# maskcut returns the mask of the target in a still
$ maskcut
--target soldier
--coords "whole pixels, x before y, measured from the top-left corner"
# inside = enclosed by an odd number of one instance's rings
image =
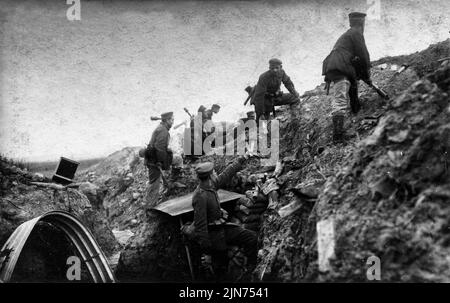
[[[147,147],[145,159],[145,165],[147,166],[149,174],[149,189],[147,193],[147,201],[149,202],[148,207],[151,208],[159,204],[162,200],[168,186],[164,170],[165,171],[169,170],[172,160],[173,154],[169,147],[168,148],[170,136],[169,131],[172,126],[174,121],[173,112],[169,112],[161,114],[161,123],[153,132],[151,139]]]
[[[357,12],[353,12],[349,14],[350,29],[340,36],[331,52],[323,62],[323,67],[322,74],[325,75],[325,80],[328,88],[331,81],[334,83],[334,94],[332,103],[333,109],[332,113],[333,127],[333,139],[336,143],[344,141],[344,122],[347,108],[351,105],[353,112],[358,112],[359,106],[357,80],[361,79],[370,85],[371,84],[370,75],[370,59],[363,34],[364,32],[365,18],[366,14]]]
[[[257,253],[257,237],[255,232],[250,230],[245,229],[236,224],[226,222],[227,213],[220,206],[217,193],[218,189],[224,186],[241,167],[247,158],[248,160],[248,155],[237,158],[237,162],[229,165],[218,177],[214,170],[214,164],[210,162],[201,163],[195,167],[199,181],[199,184],[195,191],[192,199],[192,203],[194,210],[194,217],[195,237],[199,243],[203,254],[202,259],[204,264],[214,265],[216,275],[218,279],[223,278],[226,274],[228,261],[227,250],[227,245],[235,245],[243,248],[247,257],[248,272],[252,271],[256,265]]]
[[[217,104],[213,104],[211,108],[203,112],[204,113],[203,118],[204,116],[204,123],[209,120],[213,120],[212,119],[213,114],[215,114],[219,113],[220,109],[220,106]]]
[[[259,79],[252,96],[251,104],[255,104],[256,120],[258,124],[260,118],[266,119],[270,119],[270,113],[274,111],[274,106],[289,104],[293,104],[299,101],[299,94],[295,89],[294,85],[288,76],[282,68],[282,62],[278,59],[273,58],[269,62],[269,70],[260,75]],[[280,89],[281,83],[288,89],[289,93],[283,94]]]
[[[245,118],[240,119],[243,120],[244,123],[250,120],[255,120],[256,118],[255,112],[254,111],[250,111],[246,113],[247,117]]]

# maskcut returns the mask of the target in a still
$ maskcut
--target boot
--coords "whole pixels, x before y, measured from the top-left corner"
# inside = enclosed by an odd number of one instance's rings
[[[335,114],[337,115],[333,115],[333,139],[334,143],[342,143],[344,140],[344,128],[343,130],[344,122],[344,115],[342,114]]]

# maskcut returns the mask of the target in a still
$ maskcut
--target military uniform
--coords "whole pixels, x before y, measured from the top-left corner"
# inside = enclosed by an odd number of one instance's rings
[[[145,164],[148,168],[149,180],[149,186],[147,194],[148,207],[153,207],[159,204],[162,200],[164,193],[167,189],[166,188],[167,171],[170,167],[173,154],[168,148],[170,137],[169,128],[165,122],[161,122],[159,126],[153,131],[152,136],[147,148],[149,151],[150,155],[145,158]],[[162,114],[162,117],[166,118],[172,114],[170,113]]]
[[[269,70],[262,74],[260,76],[252,97],[251,104],[255,104],[256,119],[258,122],[261,117],[267,119],[269,118],[274,106],[278,106],[288,104],[292,104],[299,101],[299,95],[294,86],[290,78],[282,68],[280,73],[276,73],[271,70]],[[277,59],[271,59],[269,62],[270,66],[275,65],[282,65],[281,61]],[[280,89],[281,83],[283,83],[289,93],[282,93]]]
[[[358,91],[357,80],[361,79],[366,81],[370,81],[370,58],[362,31],[353,26],[358,25],[363,26],[365,14],[361,13],[350,13],[349,16],[351,28],[338,39],[331,52],[323,62],[322,73],[325,77],[325,82],[329,83],[333,82],[334,95],[332,101],[332,109],[333,123],[337,129],[341,130],[343,123],[343,118],[348,111],[348,108],[352,107],[353,112],[357,112],[359,108]]]
[[[217,193],[217,189],[223,187],[240,168],[245,159],[240,157],[238,161],[230,165],[215,179],[207,179],[211,182],[201,182],[194,192],[192,203],[194,210],[194,218],[195,236],[204,254],[212,256],[218,274],[221,275],[225,273],[228,262],[227,249],[227,245],[235,245],[243,248],[248,259],[249,266],[253,266],[256,264],[257,242],[257,237],[254,231],[247,230],[236,224],[230,223],[226,223],[223,217]],[[209,162],[199,164],[196,170],[198,174],[210,174],[213,169],[213,164]]]

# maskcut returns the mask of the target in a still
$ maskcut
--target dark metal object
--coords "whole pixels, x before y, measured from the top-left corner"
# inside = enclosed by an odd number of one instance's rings
[[[186,195],[169,200],[157,205],[154,209],[168,214],[172,216],[176,216],[187,213],[193,211],[192,202],[193,193],[191,193]],[[236,200],[244,196],[244,195],[228,191],[221,189],[220,188],[217,192],[219,199],[220,204]]]
[[[383,90],[377,86],[378,85],[371,83],[367,83],[366,81],[366,85],[367,84],[375,90],[378,94],[380,96],[386,100],[390,99],[389,98],[388,94]]]
[[[101,282],[105,283],[110,282],[116,282],[115,277],[100,247],[88,229],[76,217],[69,213],[64,211],[51,211],[23,223],[16,229],[6,242],[0,252],[0,281],[4,282],[8,282],[12,275],[16,264],[19,258],[21,252],[29,236],[38,222],[45,222],[51,224],[64,232],[77,249],[85,263],[94,282]]]
[[[61,157],[57,168],[52,178],[53,181],[60,184],[65,185],[72,183],[76,171],[79,164],[79,162],[63,157]]]
[[[183,108],[184,111],[188,114],[191,119],[193,118],[193,116],[189,111],[187,108]]]
[[[251,98],[253,96],[255,87],[247,86],[245,89],[245,90],[248,94],[248,96],[244,103],[244,107],[246,105]]]

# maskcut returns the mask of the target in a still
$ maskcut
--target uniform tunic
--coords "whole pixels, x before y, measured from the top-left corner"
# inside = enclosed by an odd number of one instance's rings
[[[262,114],[266,113],[271,111],[273,105],[283,105],[281,104],[271,104],[272,100],[269,98],[267,98],[267,94],[274,94],[280,91],[281,82],[286,88],[290,93],[292,95],[296,97],[299,96],[290,78],[283,69],[279,74],[269,70],[264,73],[260,75],[259,79],[254,92],[251,103],[255,105],[255,111],[258,117]]]

